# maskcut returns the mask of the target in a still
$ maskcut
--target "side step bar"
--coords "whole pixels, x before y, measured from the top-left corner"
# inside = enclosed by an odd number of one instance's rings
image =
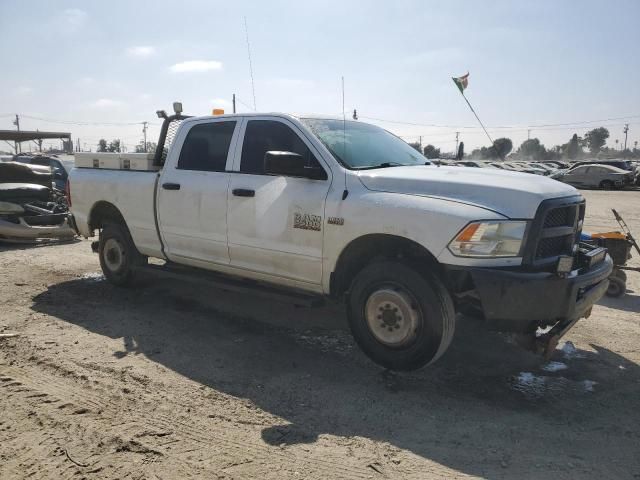
[[[267,299],[285,303],[292,303],[297,306],[310,307],[319,307],[324,305],[325,301],[323,296],[299,291],[283,289],[269,284],[240,278],[194,267],[189,267],[168,262],[164,265],[149,264],[138,268],[140,273],[200,283],[205,282],[219,289],[241,293],[246,293]]]

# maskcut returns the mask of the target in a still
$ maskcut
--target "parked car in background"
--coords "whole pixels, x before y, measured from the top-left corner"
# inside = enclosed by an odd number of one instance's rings
[[[530,161],[529,166],[542,169],[548,172],[549,175],[555,173],[558,169],[550,165],[539,162],[531,162]]]
[[[576,162],[570,169],[586,165],[605,165],[618,168],[627,171],[634,171],[635,169],[631,162],[627,160],[591,160],[585,161]]]
[[[557,169],[567,169],[571,167],[571,164],[567,162],[557,161],[559,160],[555,160],[551,161],[548,161],[540,162],[549,165]]]
[[[517,171],[525,173],[547,176],[548,174],[545,170],[538,168],[533,167],[524,162],[502,162],[506,169],[514,171]]]
[[[482,162],[478,161],[459,161],[455,163],[457,164],[455,165],[462,166],[479,168],[483,168]]]
[[[613,166],[601,164],[588,164],[578,166],[566,171],[559,172],[553,175],[552,178],[579,187],[597,187],[605,189],[621,188],[634,182],[634,173]]]

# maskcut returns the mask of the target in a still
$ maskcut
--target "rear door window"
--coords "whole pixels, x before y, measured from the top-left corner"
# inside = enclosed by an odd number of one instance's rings
[[[199,171],[222,172],[226,171],[227,158],[236,124],[236,121],[223,121],[195,125],[189,131],[182,147],[177,167],[178,169]]]

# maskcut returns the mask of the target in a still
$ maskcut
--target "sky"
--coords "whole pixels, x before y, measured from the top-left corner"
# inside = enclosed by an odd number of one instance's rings
[[[160,124],[154,113],[158,109],[171,110],[172,101],[182,101],[186,115],[208,115],[214,107],[231,112],[231,95],[237,94],[239,112],[252,111],[254,103],[244,19],[248,29],[257,111],[342,115],[342,76],[347,116],[357,108],[360,120],[375,123],[410,141],[433,144],[445,151],[454,151],[456,131],[468,150],[490,144],[450,77],[470,73],[467,97],[494,138],[508,136],[516,147],[529,135],[547,146],[564,143],[573,135],[604,124],[612,132],[608,144],[624,140],[623,125],[629,123],[629,147],[640,138],[640,2],[636,0],[422,1],[415,0],[312,1],[116,0],[106,1],[0,0],[0,129],[13,129],[14,114],[20,114],[20,128],[71,132],[87,148],[94,148],[100,138],[121,138],[131,151],[142,138],[142,121],[150,121],[149,140],[157,138]],[[0,150],[9,151],[9,145],[0,144]]]

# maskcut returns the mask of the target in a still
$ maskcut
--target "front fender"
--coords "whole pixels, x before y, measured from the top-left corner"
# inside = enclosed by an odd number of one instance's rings
[[[360,237],[375,234],[384,234],[404,238],[422,246],[435,258],[442,263],[441,257],[446,256],[448,242],[468,223],[473,220],[494,220],[507,218],[493,211],[470,205],[442,199],[395,193],[364,191],[351,192],[345,201],[328,199],[324,229],[323,290],[328,294],[330,290],[330,274],[334,272],[341,253],[351,242]],[[344,220],[341,224],[329,223],[330,219]]]

